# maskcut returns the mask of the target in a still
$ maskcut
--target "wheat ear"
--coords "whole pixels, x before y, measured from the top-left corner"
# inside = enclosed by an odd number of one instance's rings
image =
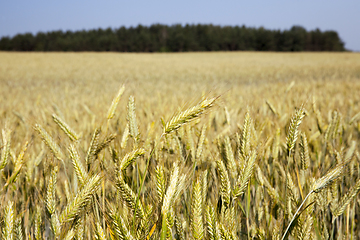
[[[117,137],[117,134],[112,134],[108,136],[99,144],[98,145],[94,153],[94,156],[96,156],[105,148]]]
[[[62,239],[67,240],[71,240],[75,237],[76,231],[75,233],[74,229],[70,229],[67,233],[65,237]]]
[[[176,130],[182,126],[183,125],[197,118],[201,115],[207,110],[212,107],[215,101],[218,97],[214,98],[208,99],[205,99],[197,105],[179,113],[173,117],[172,116],[171,120],[166,123],[163,130],[164,134],[168,134]]]
[[[344,163],[345,163],[349,162],[352,158],[356,149],[356,141],[352,141],[351,144],[344,157]]]
[[[109,213],[111,219],[110,220],[112,228],[111,232],[116,238],[114,239],[127,240],[135,240],[130,231],[128,228],[128,226],[124,220],[120,215],[116,214],[115,210],[110,206],[108,207],[110,207],[107,212]]]
[[[210,240],[218,240],[220,239],[218,235],[216,217],[214,208],[212,205],[208,205],[206,209],[206,216],[207,232]]]
[[[112,119],[114,116],[116,108],[118,104],[123,93],[124,93],[125,87],[126,86],[122,85],[119,90],[117,94],[113,100],[111,106],[109,108],[107,116],[107,119]]]
[[[202,192],[201,185],[199,179],[197,179],[193,186],[192,198],[191,209],[191,226],[192,234],[194,239],[199,240],[203,239],[204,235],[203,227],[202,210]]]
[[[4,224],[5,226],[3,230],[3,238],[9,240],[13,240],[14,222],[14,215],[13,202],[9,201],[5,209],[5,213]]]
[[[250,127],[251,123],[251,119],[249,113],[246,113],[242,130],[242,132],[240,140],[240,151],[243,161],[248,156],[250,149],[250,143],[251,131]]]
[[[58,215],[55,211],[55,213],[51,215],[51,220],[50,218],[51,224],[51,228],[55,237],[58,238],[59,238],[59,237],[61,233],[61,226]]]
[[[173,168],[170,178],[170,183],[165,194],[161,211],[164,215],[170,209],[171,203],[172,201],[178,185],[179,175],[179,168],[177,163],[175,161]]]
[[[297,215],[308,198],[313,192],[314,191],[310,191],[301,204],[293,216],[293,217],[290,222],[281,240],[284,240],[291,226]]]
[[[72,141],[77,141],[79,138],[78,134],[63,120],[58,116],[55,114],[52,115],[54,121],[63,131],[69,138]]]
[[[300,149],[300,153],[301,165],[301,169],[304,170],[308,169],[308,168],[310,164],[310,158],[309,154],[308,143],[305,133],[302,133],[300,137],[300,145],[299,143]]]
[[[125,149],[126,147],[130,132],[129,128],[129,124],[127,124],[124,130],[122,137],[121,143],[120,145],[122,149]]]
[[[15,221],[14,238],[17,240],[22,240],[24,239],[22,225],[22,219],[21,217],[17,217],[17,219]]]
[[[140,133],[138,128],[136,116],[135,109],[135,104],[134,97],[132,96],[129,97],[128,108],[128,113],[127,117],[129,125],[129,131],[130,135],[135,141],[136,144],[138,142],[140,137]]]
[[[100,223],[98,222],[96,222],[96,227],[95,238],[98,240],[106,240],[106,238],[103,228],[102,228]]]
[[[172,207],[171,207],[169,211],[167,212],[165,217],[166,227],[166,239],[171,239],[172,237],[172,230],[174,223],[174,211]]]
[[[298,129],[301,122],[305,115],[304,109],[301,106],[301,108],[297,110],[291,119],[288,132],[287,141],[287,147],[289,155],[290,155],[295,145],[298,135]]]
[[[196,160],[199,160],[201,157],[203,151],[203,147],[206,135],[206,132],[207,128],[205,124],[204,124],[202,128],[200,136],[198,142],[196,152]]]
[[[154,210],[153,206],[149,205],[148,205],[145,207],[145,211],[144,218],[140,220],[140,223],[138,229],[136,233],[138,239],[145,239],[145,237],[149,235],[150,229],[149,231],[149,227],[151,223],[151,218]]]
[[[218,171],[220,176],[220,184],[221,182],[220,189],[221,196],[223,203],[224,201],[225,208],[228,208],[230,204],[230,195],[231,191],[230,182],[229,178],[228,173],[224,164],[222,160],[220,159],[219,158],[216,162]]]
[[[70,157],[71,157],[74,168],[78,179],[82,187],[84,185],[88,178],[88,176],[87,172],[83,166],[80,160],[80,157],[74,145],[72,143],[69,148]]]
[[[145,154],[145,150],[141,148],[134,150],[131,152],[125,155],[122,159],[120,163],[120,170],[124,171],[130,165],[140,156],[144,155]]]
[[[270,101],[266,100],[266,103],[271,111],[275,116],[279,116],[279,115],[275,108],[271,103]]]
[[[164,171],[162,167],[161,166],[157,166],[155,170],[156,180],[156,185],[157,193],[158,203],[161,203],[163,200],[165,193],[165,184],[166,184],[165,180]]]
[[[185,237],[183,225],[181,221],[177,215],[175,215],[175,225],[176,233],[178,236],[179,240],[185,240]]]
[[[179,168],[177,162],[174,162],[174,164],[172,172],[170,178],[170,183],[165,194],[161,210],[162,218],[162,222],[160,240],[165,240],[168,232],[167,215],[167,214],[170,210],[174,197],[176,194],[179,181]]]
[[[87,152],[86,160],[87,170],[91,169],[90,168],[90,165],[93,161],[95,157],[96,152],[96,148],[97,150],[99,144],[99,140],[100,132],[101,132],[100,128],[96,128],[94,132],[91,140],[90,145]]]
[[[340,164],[331,170],[329,172],[319,179],[315,181],[311,188],[311,190],[305,198],[293,216],[293,217],[288,226],[282,238],[282,240],[284,240],[291,226],[297,215],[308,198],[312,193],[317,193],[319,192],[340,176],[342,172],[345,165],[346,164]]]
[[[36,206],[35,224],[35,239],[37,240],[41,240],[42,238],[42,231],[41,227],[42,221],[41,212],[41,208],[40,206]]]
[[[233,194],[234,199],[238,198],[240,195],[244,193],[246,189],[253,172],[254,167],[256,160],[257,155],[256,151],[253,151],[249,157],[247,159],[245,163],[245,165],[241,172],[241,173],[236,183],[236,185],[234,189]]]
[[[310,190],[316,193],[320,191],[324,188],[326,187],[336,179],[341,176],[342,173],[347,162],[340,164],[335,167],[331,170],[325,175],[319,179],[315,181]]]
[[[343,196],[333,212],[333,222],[334,222],[336,218],[342,214],[346,208],[355,197],[356,197],[360,190],[360,178],[352,188],[351,186],[351,188],[346,195]]]
[[[5,185],[4,184],[4,188],[6,188],[11,184],[16,181],[16,179],[22,168],[24,163],[24,156],[28,146],[28,142],[26,141],[16,160],[13,173],[11,175],[8,179]]]
[[[40,124],[36,124],[35,127],[34,127],[36,131],[38,131],[41,136],[41,137],[44,142],[50,149],[54,156],[59,160],[63,160],[63,156],[64,156],[60,148],[50,135],[46,131]]]
[[[236,178],[237,172],[237,168],[234,155],[231,144],[230,139],[228,136],[225,136],[224,143],[224,147],[226,159],[226,165],[232,179]]]
[[[3,147],[1,155],[0,170],[2,170],[7,165],[8,159],[10,152],[11,135],[11,131],[6,127],[2,131],[3,143]]]
[[[59,219],[61,224],[75,220],[86,208],[91,201],[91,198],[94,193],[98,190],[100,183],[101,178],[99,175],[95,175],[88,179],[87,183],[77,194],[74,198],[66,207],[61,214]]]
[[[50,215],[54,214],[55,212],[55,194],[57,177],[58,167],[54,167],[54,168],[51,173],[48,184],[47,192],[46,197],[46,207]]]
[[[119,172],[119,175],[117,181],[117,187],[120,192],[122,198],[129,208],[136,214],[136,216],[140,218],[141,219],[143,219],[145,215],[143,206],[141,202],[136,200],[136,196],[132,189],[125,183],[121,172]],[[137,210],[136,213],[135,213],[135,209]]]

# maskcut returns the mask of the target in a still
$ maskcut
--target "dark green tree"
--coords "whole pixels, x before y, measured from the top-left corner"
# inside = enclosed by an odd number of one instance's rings
[[[344,44],[335,30],[322,32],[318,29],[309,32],[301,26],[294,26],[289,30],[269,30],[262,27],[258,28],[251,28],[243,26],[218,26],[209,24],[185,25],[176,24],[171,26],[159,24],[155,24],[148,27],[141,25],[134,27],[113,29],[109,28],[105,29],[97,29],[86,31],[54,31],[46,33],[39,32],[35,36],[30,33],[23,34],[19,34],[13,37],[2,37],[0,40],[0,50],[9,51],[107,51],[130,52],[165,52],[169,51],[173,52],[194,51],[236,51],[240,50],[261,51],[345,51]]]

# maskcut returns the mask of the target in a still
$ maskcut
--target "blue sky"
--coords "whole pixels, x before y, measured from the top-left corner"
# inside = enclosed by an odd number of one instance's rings
[[[150,25],[154,23],[170,24],[195,24],[199,23],[221,25],[245,25],[251,27],[258,27],[262,26],[269,29],[288,29],[295,24],[305,27],[308,31],[317,28],[323,30],[334,30],[338,32],[347,49],[360,51],[360,0],[300,0],[261,0],[245,1],[239,0],[235,1],[231,0],[216,1],[210,0],[185,0],[179,1],[151,0],[143,1],[101,0],[76,1],[64,0],[60,1],[48,0],[0,0],[0,36],[12,36],[18,33],[60,30],[78,30],[110,27],[115,28],[122,26]]]

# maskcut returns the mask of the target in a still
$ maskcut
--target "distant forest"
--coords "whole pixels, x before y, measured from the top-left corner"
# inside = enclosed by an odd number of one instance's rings
[[[23,34],[19,34],[13,37],[2,37],[0,40],[0,50],[7,51],[103,51],[126,52],[176,52],[199,51],[237,51],[241,50],[252,51],[345,51],[344,44],[339,37],[337,32],[333,31],[320,31],[319,29],[308,31],[304,28],[300,26],[294,26],[289,30],[267,30],[262,27],[256,28],[241,26],[191,25],[166,25],[156,24],[148,27],[140,25],[135,27],[112,29],[110,28],[85,31],[55,31],[44,33],[40,32],[35,35],[29,33]]]

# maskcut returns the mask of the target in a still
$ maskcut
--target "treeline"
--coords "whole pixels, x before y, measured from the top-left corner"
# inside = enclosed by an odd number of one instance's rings
[[[240,50],[261,51],[345,51],[344,44],[335,31],[321,31],[318,29],[311,31],[307,31],[303,27],[295,26],[288,30],[267,30],[262,27],[258,28],[253,28],[242,26],[189,25],[174,25],[170,26],[157,24],[148,27],[140,25],[128,28],[123,27],[116,29],[101,29],[85,31],[55,31],[44,33],[40,32],[35,35],[29,33],[23,34],[19,34],[13,37],[4,37],[0,39],[0,50],[9,51],[105,51],[128,52],[172,52],[195,51],[236,51]]]

